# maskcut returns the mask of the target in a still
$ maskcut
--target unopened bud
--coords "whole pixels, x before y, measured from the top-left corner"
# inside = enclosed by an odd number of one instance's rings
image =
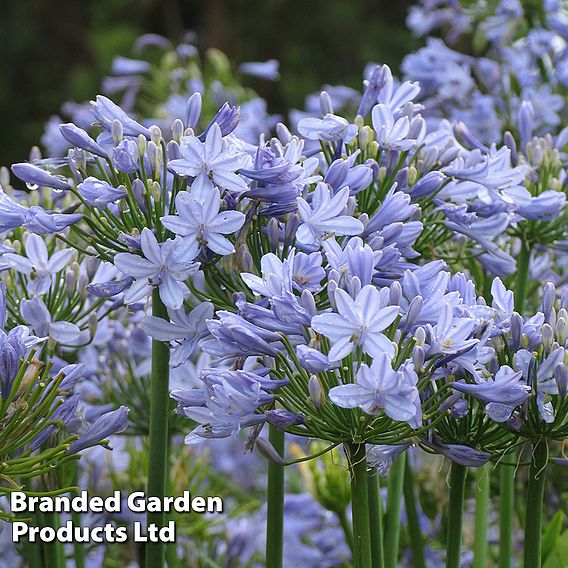
[[[312,402],[315,408],[319,409],[325,404],[326,400],[325,392],[319,379],[316,375],[311,375],[308,384],[308,391]]]
[[[171,127],[172,135],[172,139],[178,142],[179,142],[183,134],[184,128],[183,122],[182,122],[179,118],[174,120]]]
[[[280,465],[285,465],[285,460],[278,453],[272,444],[267,440],[259,436],[256,441],[256,446],[260,454],[266,458]]]
[[[123,128],[122,124],[119,120],[115,119],[112,123],[111,129],[111,133],[114,144],[117,145],[122,141],[123,137]]]

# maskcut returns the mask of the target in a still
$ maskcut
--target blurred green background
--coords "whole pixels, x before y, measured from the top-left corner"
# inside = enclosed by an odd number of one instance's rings
[[[362,70],[368,61],[387,63],[396,69],[404,55],[417,45],[403,24],[411,1],[367,0],[313,0],[309,2],[282,0],[208,0],[200,1],[166,0],[24,0],[5,3],[0,24],[0,62],[3,78],[0,84],[0,107],[2,111],[3,135],[0,139],[0,164],[5,165],[27,158],[30,147],[38,142],[45,122],[58,111],[62,102],[89,100],[97,94],[102,77],[109,72],[112,59],[117,54],[130,56],[132,43],[142,33],[159,33],[176,42],[187,29],[197,32],[199,48],[216,47],[224,51],[234,63],[275,58],[281,62],[281,79],[276,85],[253,81],[252,86],[267,99],[270,112],[284,114],[290,107],[303,107],[304,96],[326,83],[360,87]]]

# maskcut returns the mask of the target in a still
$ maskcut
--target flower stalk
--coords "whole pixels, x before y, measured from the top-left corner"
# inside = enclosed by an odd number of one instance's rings
[[[276,568],[282,568],[283,544],[284,506],[284,466],[269,459],[268,464],[267,509],[266,566],[270,566]],[[273,447],[279,455],[283,457],[285,452],[285,436],[284,432],[277,429],[273,426],[269,426],[269,440]]]
[[[369,506],[368,481],[365,444],[347,443],[345,448],[350,468],[352,499],[353,533],[353,568],[371,568],[372,566]]]
[[[370,521],[371,543],[372,564],[373,568],[384,568],[383,533],[383,515],[382,498],[380,492],[380,479],[377,469],[373,468],[368,471],[368,489],[369,501]]]
[[[543,504],[547,462],[548,460],[548,449],[546,440],[542,439],[534,443],[529,473],[525,530],[524,568],[539,568],[541,565],[542,547],[542,526]]]
[[[486,568],[488,561],[488,542],[487,538],[490,495],[490,466],[487,464],[476,469],[475,519],[474,554],[474,568]]]
[[[384,544],[385,554],[385,568],[395,568],[398,564],[398,560],[400,533],[400,518],[403,490],[405,466],[405,455],[399,455],[394,461],[389,474],[387,500],[387,506],[385,518],[385,540]]]
[[[450,472],[450,491],[447,533],[446,568],[459,568],[461,564],[460,560],[462,536],[463,510],[464,506],[465,487],[465,483],[467,472],[467,467],[452,461]]]
[[[414,568],[426,568],[424,553],[424,540],[420,526],[417,505],[417,498],[414,487],[414,475],[407,455],[404,476],[404,487],[403,485],[404,498],[412,556],[412,560]]]
[[[156,340],[152,340],[152,369],[150,403],[148,478],[147,491],[148,496],[163,498],[166,491],[168,444],[169,386],[169,344]],[[146,568],[159,568],[164,566],[165,556],[165,544],[160,542],[148,543],[145,558]],[[152,314],[156,317],[168,319],[167,309],[160,298],[159,289],[154,289],[152,296]],[[152,523],[159,527],[165,526],[166,516],[164,512],[148,512],[147,519],[148,526]]]

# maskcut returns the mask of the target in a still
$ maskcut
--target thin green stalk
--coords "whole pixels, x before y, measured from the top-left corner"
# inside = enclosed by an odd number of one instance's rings
[[[548,452],[546,441],[543,439],[537,442],[533,447],[533,451],[529,475],[527,495],[527,503],[525,527],[525,535],[524,568],[541,568],[543,504]]]
[[[490,465],[488,464],[476,469],[475,519],[474,554],[473,568],[485,568],[488,564],[488,541],[487,537],[490,494]]]
[[[31,542],[26,539],[23,544],[24,557],[26,561],[29,568],[42,568],[41,544],[36,542]],[[29,515],[31,518],[31,526],[40,526],[36,513],[30,512]]]
[[[368,483],[365,444],[346,443],[345,448],[349,464],[351,483],[352,513],[353,521],[353,568],[372,568],[369,506]]]
[[[85,557],[85,544],[78,542],[74,542],[73,547],[74,552],[74,556],[75,568],[85,568],[86,564]],[[81,527],[81,520],[80,515],[76,511],[72,511],[71,516],[72,522],[75,527]],[[73,477],[73,484],[78,486],[78,465],[76,462],[73,466],[74,470]],[[71,496],[77,496],[79,492],[73,492]]]
[[[385,535],[384,544],[385,568],[396,568],[398,563],[400,532],[400,518],[404,480],[405,462],[405,455],[399,455],[394,461],[391,467],[388,480],[387,505],[385,517],[385,524],[384,531]]]
[[[150,394],[149,452],[148,459],[148,472],[147,495],[163,499],[166,489],[168,446],[169,387],[169,348],[168,343],[152,340],[152,370]],[[146,568],[163,568],[165,559],[165,543],[157,542],[147,543],[145,556]],[[168,318],[167,310],[160,297],[158,289],[154,289],[152,297],[152,315],[165,319]],[[148,512],[147,517],[148,527],[152,524],[160,528],[166,525],[166,514],[162,512]]]
[[[282,568],[283,543],[284,505],[284,466],[269,460],[268,465],[267,510],[266,567]],[[284,457],[285,447],[285,433],[270,425],[269,428],[269,441],[280,456]]]
[[[406,464],[404,476],[404,484],[403,488],[406,513],[407,516],[408,530],[414,568],[426,568],[424,553],[424,541],[420,526],[417,508],[417,499],[414,488],[414,476],[409,461],[408,456],[406,456]]]
[[[513,551],[512,547],[513,533],[514,502],[515,498],[515,468],[508,466],[502,465],[498,467],[500,478],[499,531],[499,564],[500,568],[511,568]],[[510,452],[508,456],[514,456],[514,452]],[[507,461],[507,455],[504,459]]]
[[[371,547],[372,563],[372,568],[384,568],[383,537],[383,531],[382,498],[380,492],[380,480],[378,470],[373,468],[368,471],[368,492],[370,519]]]
[[[46,568],[65,568],[66,561],[65,558],[65,552],[62,543],[56,540],[52,541],[54,542],[44,543],[45,551]],[[48,513],[44,513],[42,526],[50,527],[57,531],[60,526],[60,517],[58,512],[52,512]]]
[[[449,509],[447,531],[446,556],[446,568],[460,568],[460,560],[462,536],[462,528],[465,490],[465,482],[467,473],[467,469],[465,466],[452,462],[450,472],[450,486]]]

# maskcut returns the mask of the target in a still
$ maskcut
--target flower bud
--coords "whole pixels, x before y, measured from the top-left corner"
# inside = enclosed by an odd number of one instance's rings
[[[279,454],[274,447],[269,441],[262,437],[258,437],[256,441],[256,447],[261,455],[267,459],[271,461],[280,465],[285,465],[285,460]]]
[[[91,312],[88,319],[88,331],[89,329],[90,337],[93,338],[94,337],[98,326],[98,317],[96,313],[95,312]]]
[[[163,138],[161,130],[157,125],[153,125],[149,127],[150,135],[150,140],[157,146],[159,146]]]
[[[554,338],[553,328],[546,322],[542,327],[542,342],[544,349],[546,353],[550,352]]]
[[[146,152],[147,141],[146,137],[142,134],[138,134],[137,141],[138,151],[141,157],[144,156],[145,150]]]
[[[399,281],[394,281],[391,285],[389,291],[389,297],[390,305],[400,306],[402,299],[402,288]]]
[[[557,340],[561,345],[565,345],[568,337],[568,320],[563,317],[559,317],[556,324],[555,329],[555,335]]]
[[[414,334],[414,338],[416,342],[416,345],[423,347],[425,343],[426,337],[426,333],[423,327],[418,327]]]
[[[423,305],[423,300],[422,296],[415,296],[410,303],[406,316],[404,330],[407,334],[416,323],[420,317]]]
[[[326,400],[325,392],[319,379],[316,375],[311,375],[311,376],[308,382],[308,390],[311,400],[313,404],[316,409],[320,409],[325,404]]]
[[[324,90],[325,91],[321,91],[319,99],[320,103],[320,108],[323,115],[330,114],[334,114],[331,98],[328,92]]]
[[[184,128],[183,122],[182,122],[179,118],[174,120],[171,127],[172,135],[172,139],[176,141],[177,142],[179,142],[183,134]]]
[[[510,321],[511,337],[512,347],[514,351],[518,351],[521,347],[522,326],[523,324],[522,317],[516,312],[514,312],[511,317]]]
[[[201,115],[202,105],[202,97],[200,92],[195,92],[189,98],[186,105],[185,120],[185,127],[190,128],[194,130],[198,127],[199,120]]]
[[[292,135],[289,130],[283,123],[279,122],[276,126],[276,133],[278,137],[279,140],[284,144],[288,144],[292,139]]]
[[[147,210],[147,205],[145,197],[146,189],[143,182],[138,178],[132,182],[132,192],[135,200],[140,209],[145,214]]]
[[[277,250],[279,241],[280,229],[279,224],[276,218],[273,217],[269,220],[266,232],[268,238],[269,246],[271,250]]]
[[[415,371],[418,373],[422,371],[425,359],[425,353],[423,347],[419,345],[414,347],[412,354],[412,359],[414,366]]]
[[[114,119],[112,123],[111,130],[111,134],[115,145],[118,145],[123,139],[123,128],[122,124],[118,119]]]
[[[65,275],[65,288],[67,296],[70,298],[74,295],[76,289],[77,283],[77,276],[75,272],[67,267]]]

